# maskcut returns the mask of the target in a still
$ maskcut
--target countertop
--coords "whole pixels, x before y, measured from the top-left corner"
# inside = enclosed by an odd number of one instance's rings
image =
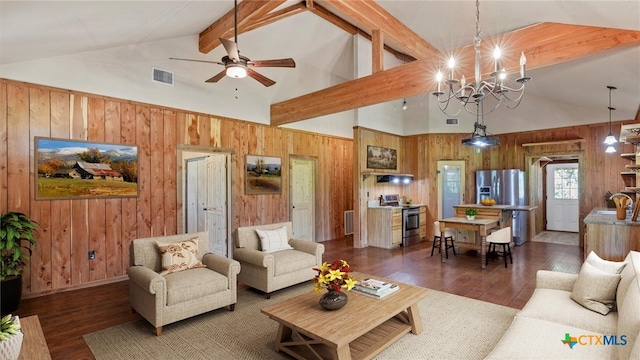
[[[640,222],[636,221],[636,222],[631,221],[632,214],[627,211],[627,216],[625,220],[618,220],[615,213],[615,208],[594,208],[584,220],[584,223],[591,224],[607,224],[614,225],[631,226],[635,226],[640,227]],[[605,211],[610,212],[610,214],[602,214],[598,212]]]
[[[376,205],[369,205],[368,208],[373,209],[384,209],[388,210],[397,209],[402,209],[406,207],[402,205],[400,206],[381,206],[378,204]],[[407,206],[414,207],[422,207],[427,205],[421,204],[412,204]]]
[[[452,207],[471,208],[493,208],[502,210],[515,211],[531,211],[538,208],[536,206],[518,205],[495,205],[487,206],[480,204],[459,204]]]

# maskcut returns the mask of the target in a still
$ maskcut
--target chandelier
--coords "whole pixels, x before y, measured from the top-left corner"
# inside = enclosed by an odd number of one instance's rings
[[[609,133],[607,137],[605,139],[603,143],[607,145],[606,153],[615,153],[616,151],[615,146],[614,148],[613,144],[617,143],[617,139],[615,137],[612,133],[611,126],[611,116],[612,110],[615,110],[615,108],[611,107],[611,91],[617,89],[617,88],[613,86],[606,86],[609,90],[609,104],[608,108],[609,112]]]
[[[469,114],[477,115],[480,107],[473,108],[472,103],[480,103],[487,98],[493,98],[497,103],[482,115],[492,113],[501,103],[505,102],[508,108],[513,109],[518,106],[524,94],[525,83],[532,79],[526,75],[526,58],[523,51],[520,58],[520,77],[515,80],[518,84],[513,87],[507,85],[508,77],[505,68],[500,66],[501,49],[497,46],[494,51],[494,70],[490,75],[490,80],[482,80],[480,53],[481,40],[479,26],[479,0],[476,0],[476,32],[473,42],[475,53],[475,68],[474,81],[468,84],[464,74],[459,82],[455,77],[455,60],[452,55],[448,62],[448,79],[444,80],[447,93],[442,90],[444,74],[439,70],[437,74],[437,91],[432,93],[437,99],[440,110],[448,116],[456,116],[463,107]],[[446,112],[452,99],[458,100],[462,106],[454,113]],[[515,95],[510,97],[509,92]]]

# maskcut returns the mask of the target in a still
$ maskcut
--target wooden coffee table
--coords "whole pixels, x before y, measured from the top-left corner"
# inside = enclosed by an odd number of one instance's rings
[[[318,303],[321,295],[312,291],[277,304],[264,308],[260,311],[279,323],[275,344],[276,351],[282,351],[298,359],[370,359],[408,332],[418,334],[423,331],[417,303],[429,293],[427,289],[363,274],[355,274],[354,277],[358,280],[369,277],[391,282],[401,286],[398,291],[382,299],[373,298],[350,291],[348,303],[342,309],[331,311],[324,310]]]

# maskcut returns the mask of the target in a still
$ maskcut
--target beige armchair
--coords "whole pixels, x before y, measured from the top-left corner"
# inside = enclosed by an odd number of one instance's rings
[[[238,228],[234,233],[235,242],[234,257],[242,266],[242,271],[238,276],[239,282],[266,293],[266,297],[270,299],[270,293],[277,290],[312,279],[318,273],[312,268],[322,266],[322,256],[324,252],[324,245],[304,240],[292,239],[292,222],[286,222],[266,225],[243,227]],[[260,239],[256,230],[275,230],[283,227],[286,226],[286,237],[285,241],[292,248],[268,253],[263,251]]]
[[[237,275],[240,270],[240,264],[235,260],[209,253],[207,232],[137,239],[133,240],[131,247],[131,266],[128,270],[130,289],[130,302],[132,309],[140,314],[156,328],[156,335],[161,336],[162,326],[219,308],[228,306],[232,312],[237,299]],[[197,267],[161,275],[163,268],[161,252],[156,242],[163,244],[187,242],[194,245],[197,240],[197,258],[205,267]]]

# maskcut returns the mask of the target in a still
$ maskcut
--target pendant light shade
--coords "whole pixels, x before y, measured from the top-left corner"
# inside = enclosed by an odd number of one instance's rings
[[[606,153],[615,153],[616,151],[614,146],[612,145],[618,142],[614,135],[612,133],[612,126],[611,128],[612,117],[611,115],[613,110],[615,110],[616,109],[611,106],[611,91],[617,89],[617,88],[613,86],[606,86],[609,90],[609,104],[608,108],[609,112],[609,133],[607,137],[605,139],[603,143],[607,145]]]

